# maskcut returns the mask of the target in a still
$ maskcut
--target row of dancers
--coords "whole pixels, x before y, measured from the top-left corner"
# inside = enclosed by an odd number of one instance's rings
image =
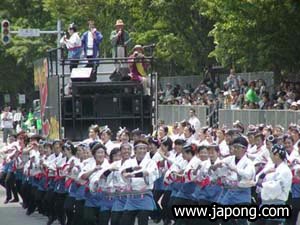
[[[206,128],[201,129],[201,138],[196,139],[193,127],[186,122],[182,135],[178,134],[175,141],[165,126],[160,127],[155,136],[147,136],[135,131],[132,142],[130,132],[125,129],[120,130],[118,143],[111,141],[111,130],[106,127],[100,131],[96,125],[89,128],[89,138],[79,143],[75,144],[68,140],[45,141],[38,135],[29,136],[22,131],[16,136],[16,140],[5,147],[3,164],[1,169],[0,184],[6,188],[6,202],[17,202],[20,195],[23,201],[22,205],[28,216],[36,211],[48,217],[48,225],[56,221],[63,225],[107,224],[118,225],[134,225],[136,218],[139,225],[147,225],[150,217],[156,223],[183,225],[188,224],[214,224],[207,218],[175,218],[172,209],[173,205],[198,206],[209,205],[216,203],[223,205],[281,205],[290,204],[292,208],[292,216],[288,219],[259,219],[253,223],[258,225],[269,224],[296,224],[300,205],[300,169],[299,143],[291,133],[299,133],[298,127],[293,127],[288,132],[280,134],[267,126],[268,133],[258,127],[250,126],[246,134],[240,129],[217,130],[213,132]],[[225,222],[220,218],[216,224],[248,224],[247,219],[236,219]]]

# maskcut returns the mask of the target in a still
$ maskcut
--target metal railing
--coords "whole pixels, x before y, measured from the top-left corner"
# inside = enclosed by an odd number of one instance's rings
[[[171,125],[175,122],[179,122],[183,120],[187,120],[189,117],[189,112],[190,108],[194,108],[196,112],[196,114],[199,120],[200,120],[201,126],[206,126],[207,124],[208,107],[206,106],[192,106],[172,105],[158,105],[158,117],[159,119],[164,121],[165,123],[166,124]]]
[[[276,125],[280,125],[286,128],[292,123],[300,124],[300,111],[280,110],[241,110],[219,109],[214,107],[202,106],[176,105],[158,105],[158,118],[164,121],[166,124],[171,125],[175,122],[179,122],[183,120],[187,120],[189,116],[189,112],[190,108],[194,108],[202,126],[213,126],[217,125],[220,127],[226,126],[227,128],[231,128],[234,122],[237,120],[241,121],[246,127],[251,124],[255,125],[260,124],[266,124],[274,126]]]
[[[266,124],[274,126],[276,125],[280,125],[286,128],[292,123],[300,124],[300,112],[296,111],[284,110],[239,110],[219,109],[219,127],[225,126],[228,127],[232,127],[232,123],[238,120],[242,122],[245,126],[252,124],[256,125],[257,124]]]

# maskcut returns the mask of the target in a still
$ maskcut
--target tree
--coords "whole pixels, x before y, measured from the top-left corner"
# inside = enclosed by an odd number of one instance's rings
[[[227,67],[234,66],[243,71],[273,70],[277,76],[282,71],[299,71],[300,53],[300,48],[298,44],[300,37],[300,32],[298,28],[300,24],[300,17],[299,13],[300,5],[300,1],[289,0],[285,1],[275,0],[250,0],[240,1],[204,0],[205,8],[201,13],[215,21],[214,28],[210,34],[214,37],[215,49],[211,52],[210,56],[216,58],[218,62]]]
[[[133,39],[133,44],[144,44],[157,43],[155,54],[157,61],[157,71],[169,76],[171,64],[173,74],[198,74],[202,71],[204,66],[210,63],[207,59],[209,52],[213,50],[213,39],[207,35],[212,28],[212,22],[200,14],[201,1],[185,0],[175,0],[169,1],[153,0],[113,0],[109,1],[103,0],[89,1],[91,0],[82,1],[78,0],[73,3],[69,0],[60,0],[58,6],[58,1],[54,0],[44,0],[45,10],[50,12],[52,16],[61,18],[66,24],[75,21],[81,28],[82,33],[86,28],[86,21],[89,19],[94,19],[98,27],[104,36],[104,40],[101,46],[103,56],[111,56],[111,46],[108,38],[116,20],[122,18],[126,24],[126,28]],[[178,17],[178,10],[185,16]]]
[[[12,35],[12,42],[6,46],[1,46],[0,57],[1,70],[0,73],[0,91],[9,93],[13,95],[19,93],[26,93],[27,96],[33,96],[34,92],[33,85],[33,61],[41,57],[44,57],[47,49],[55,46],[56,37],[52,36],[42,36],[38,38],[21,38],[16,35]],[[3,0],[1,3],[0,14],[2,18],[8,19],[11,23],[12,30],[17,30],[20,28],[33,28],[52,29],[56,27],[56,20],[51,18],[49,13],[44,11],[42,2],[38,0],[19,1],[15,0]]]

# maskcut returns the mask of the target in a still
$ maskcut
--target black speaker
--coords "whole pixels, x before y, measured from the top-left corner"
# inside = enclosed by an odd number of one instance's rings
[[[94,115],[94,100],[93,96],[82,96],[80,97],[81,107],[82,117],[93,117]]]
[[[141,99],[137,97],[132,99],[133,103],[133,112],[136,116],[137,115],[141,113]]]
[[[133,105],[132,98],[133,100],[132,96],[123,96],[125,97],[121,97],[120,102],[120,111],[122,115],[132,115],[133,113]]]
[[[85,67],[83,68],[73,68],[71,74],[70,79],[71,77],[72,82],[76,82],[91,81],[96,81],[96,73],[93,72],[93,68],[89,67]]]
[[[63,100],[63,109],[64,109],[63,111],[64,117],[71,117],[73,112],[72,109],[73,111],[72,102],[72,98],[70,97],[64,97]]]
[[[109,96],[95,95],[94,106],[95,117],[103,117],[120,116],[119,98],[114,96]]]

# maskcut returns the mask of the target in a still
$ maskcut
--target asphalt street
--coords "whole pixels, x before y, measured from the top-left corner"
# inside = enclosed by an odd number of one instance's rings
[[[21,207],[20,203],[14,203],[4,204],[5,198],[5,191],[1,186],[0,191],[0,225],[46,225],[47,219],[37,213],[32,214],[31,216],[27,216],[25,213],[26,211]],[[55,223],[55,225],[59,224]]]

